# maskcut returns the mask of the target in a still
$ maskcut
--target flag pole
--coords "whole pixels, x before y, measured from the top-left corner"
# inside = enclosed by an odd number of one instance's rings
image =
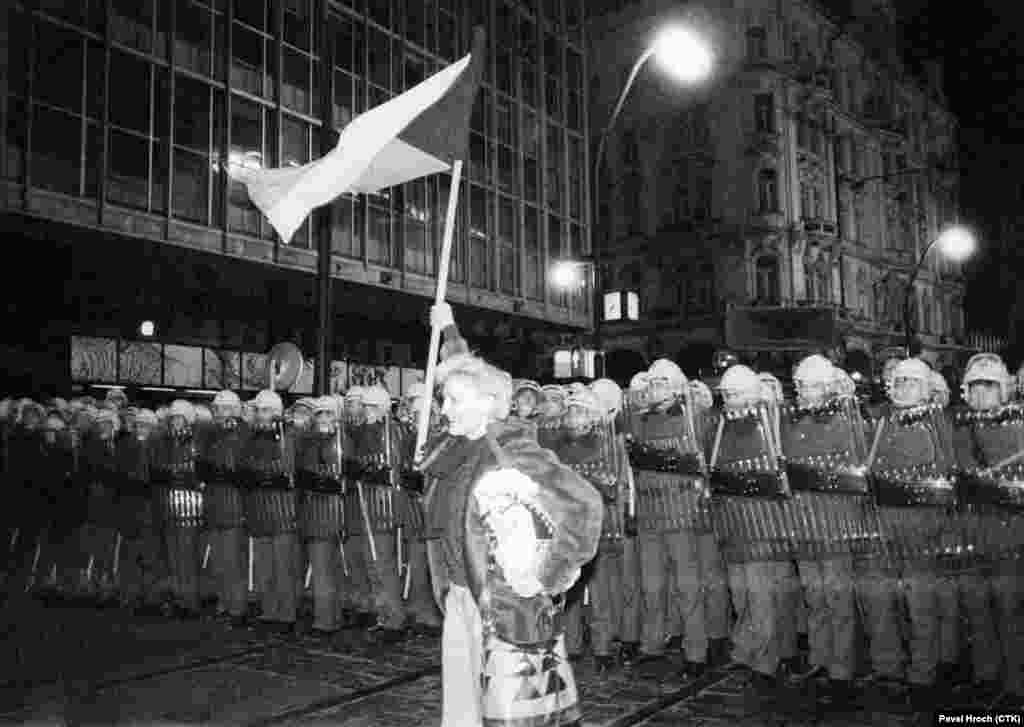
[[[437,279],[435,305],[445,302],[450,263],[452,241],[460,188],[463,161],[459,159],[454,161],[452,169],[452,177],[443,236],[442,249]],[[424,394],[422,398],[414,456],[418,461],[423,455],[423,448],[427,438],[437,361],[440,344],[441,330],[432,324],[428,353],[424,386]]]

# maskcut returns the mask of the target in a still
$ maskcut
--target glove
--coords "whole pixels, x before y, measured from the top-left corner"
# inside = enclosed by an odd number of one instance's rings
[[[430,318],[431,326],[441,330],[449,326],[454,325],[454,319],[452,310],[450,305],[446,303],[431,305],[430,314]]]

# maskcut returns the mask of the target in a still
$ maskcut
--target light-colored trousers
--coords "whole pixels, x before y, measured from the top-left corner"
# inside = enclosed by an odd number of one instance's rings
[[[642,647],[643,654],[658,655],[664,651],[665,637],[677,630],[676,623],[682,633],[687,656],[690,661],[701,662],[706,660],[708,641],[705,619],[705,581],[703,575],[703,562],[711,554],[701,554],[702,537],[693,531],[642,532],[638,536],[641,559],[641,583],[643,604]]]
[[[261,596],[262,611],[260,620],[281,623],[295,623],[300,590],[302,583],[300,577],[301,565],[301,556],[297,534],[293,532],[267,537],[254,537],[254,581],[255,589]]]
[[[777,672],[780,660],[795,652],[795,644],[788,643],[796,637],[795,620],[787,608],[793,599],[787,594],[794,576],[792,561],[758,561],[739,564],[730,564],[728,568],[729,580],[737,620],[733,630],[733,659],[762,674],[773,675]]]
[[[993,584],[999,625],[999,638],[1002,645],[1002,653],[1004,665],[1004,687],[1006,691],[1018,697],[1024,697],[1024,581],[1023,562],[1020,558],[1007,557],[998,562]]]
[[[810,648],[810,664],[827,670],[831,679],[848,680],[853,678],[856,666],[856,605],[853,582],[853,563],[850,555],[819,560],[799,561],[798,566],[807,612],[808,639]]]
[[[482,723],[482,643],[483,639],[481,617],[476,603],[469,589],[452,584],[446,594],[442,641],[442,718],[441,727],[480,727]]]

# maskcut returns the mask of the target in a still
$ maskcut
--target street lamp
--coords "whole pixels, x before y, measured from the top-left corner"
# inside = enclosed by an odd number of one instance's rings
[[[699,82],[710,75],[714,61],[714,56],[704,39],[690,28],[682,25],[672,25],[664,28],[649,47],[643,51],[634,63],[607,123],[600,136],[594,161],[593,192],[594,225],[600,216],[600,173],[608,138],[622,110],[625,101],[643,65],[653,57],[657,57],[659,66],[681,82],[690,84]],[[603,305],[600,277],[602,247],[595,233],[593,248],[594,288],[593,292],[594,338],[594,347],[598,352],[601,348],[600,329]]]
[[[905,343],[907,355],[910,356],[914,337],[911,310],[911,300],[916,280],[930,251],[936,247],[949,259],[955,262],[962,262],[972,255],[976,247],[977,243],[975,236],[969,229],[961,225],[954,225],[947,228],[928,243],[923,251],[905,286],[903,308]]]
[[[584,279],[580,271],[591,263],[588,261],[562,260],[555,262],[551,268],[550,277],[552,284],[557,288],[564,291],[571,291],[582,287],[584,283]]]

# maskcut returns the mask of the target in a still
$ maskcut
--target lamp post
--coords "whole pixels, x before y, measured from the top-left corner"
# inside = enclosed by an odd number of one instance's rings
[[[650,59],[656,56],[664,68],[683,83],[696,83],[710,75],[714,57],[702,38],[686,27],[673,25],[665,28],[648,48],[643,51],[634,63],[607,123],[601,133],[594,160],[593,191],[594,226],[596,226],[600,213],[600,174],[607,140],[621,112],[627,97],[643,65]],[[600,325],[603,314],[603,292],[601,284],[602,245],[595,230],[592,247],[593,281],[594,349],[601,351]],[[605,374],[602,367],[600,375]]]
[[[976,239],[969,229],[961,225],[954,225],[949,227],[932,239],[923,251],[905,286],[903,308],[905,343],[906,351],[908,357],[912,355],[911,350],[914,338],[913,324],[911,312],[911,300],[916,280],[928,255],[937,245],[946,257],[956,262],[961,262],[970,256],[974,251],[976,244]]]

